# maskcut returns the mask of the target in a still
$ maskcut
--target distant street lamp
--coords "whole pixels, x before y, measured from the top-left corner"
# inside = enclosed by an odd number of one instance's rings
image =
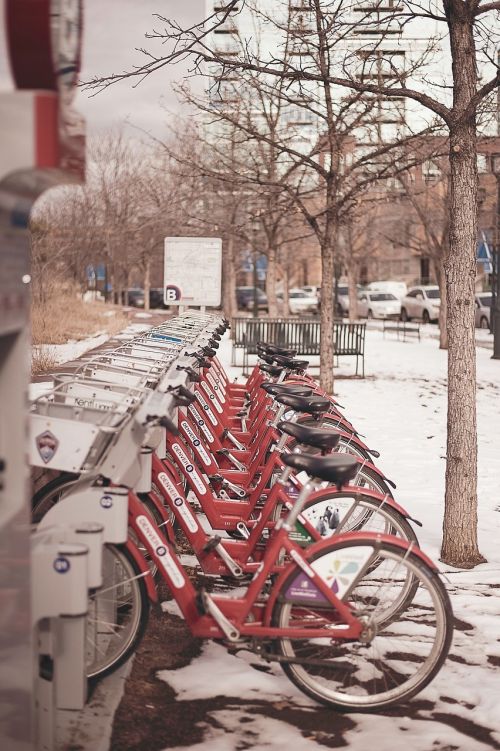
[[[253,317],[258,319],[258,291],[257,287],[258,283],[258,277],[257,262],[258,258],[257,243],[257,238],[260,227],[260,222],[257,216],[251,221],[252,241],[252,260],[253,282]]]
[[[495,213],[495,239],[493,256],[492,305],[491,313],[493,337],[493,352],[492,359],[500,359],[500,154],[493,154],[491,158],[491,165],[492,171],[496,178],[497,186],[496,215]]]

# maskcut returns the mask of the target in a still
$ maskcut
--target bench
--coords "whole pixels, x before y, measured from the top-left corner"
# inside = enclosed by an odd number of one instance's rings
[[[320,356],[320,322],[317,317],[289,318],[236,318],[232,319],[231,334],[233,341],[232,366],[237,365],[237,350],[243,350],[243,360],[242,364],[245,374],[248,370],[248,359],[250,354],[257,354],[257,341],[273,342],[275,345],[297,350],[299,356]],[[339,322],[333,323],[334,337],[334,353],[338,365],[338,358],[342,356],[351,356],[356,357],[356,375],[358,375],[359,359],[362,365],[362,377],[364,377],[364,355],[366,324],[362,323]]]
[[[388,319],[384,319],[383,324],[383,337],[385,338],[386,332],[395,332],[398,340],[406,341],[406,336],[416,336],[420,342],[420,325],[417,324],[399,321],[392,321]]]

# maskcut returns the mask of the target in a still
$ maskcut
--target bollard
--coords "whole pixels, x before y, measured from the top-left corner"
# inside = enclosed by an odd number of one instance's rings
[[[31,614],[34,637],[34,697],[35,737],[37,751],[52,751],[55,747],[55,717],[56,693],[61,696],[61,690],[56,690],[58,673],[64,680],[65,688],[73,708],[83,708],[86,697],[85,642],[85,625],[88,599],[87,562],[88,549],[85,545],[54,540],[51,533],[38,532],[32,536],[32,577]],[[55,536],[64,536],[64,529],[55,531]],[[66,630],[65,624],[71,622],[71,628]],[[60,618],[65,617],[64,625]]]

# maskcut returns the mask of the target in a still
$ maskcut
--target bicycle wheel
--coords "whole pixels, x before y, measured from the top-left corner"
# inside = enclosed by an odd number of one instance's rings
[[[352,484],[362,488],[366,488],[370,490],[373,490],[383,495],[386,495],[392,498],[394,497],[390,487],[380,475],[369,467],[363,467],[358,472],[355,478],[353,479]]]
[[[302,513],[312,525],[318,528],[320,519],[326,517],[328,521],[328,528],[322,536],[329,537],[333,534],[361,531],[377,534],[389,534],[400,538],[418,545],[418,539],[410,523],[401,513],[382,500],[362,493],[353,493],[346,489],[339,491],[332,489],[331,493],[326,492],[319,498],[312,497],[305,505]]]
[[[363,639],[357,641],[351,640],[314,638],[315,628],[339,627],[339,615],[317,591],[311,593],[312,584],[304,586],[304,573],[295,566],[282,584],[273,613],[272,624],[282,628],[307,625],[311,632],[311,638],[296,640],[281,638],[277,640],[276,646],[284,671],[292,682],[307,695],[320,702],[341,711],[370,711],[384,708],[411,698],[431,681],[445,661],[452,638],[452,611],[448,596],[436,572],[414,553],[386,542],[372,541],[339,541],[311,556],[309,563],[351,608],[364,624]],[[401,608],[401,591],[410,576],[418,579],[418,587],[412,602],[407,608]],[[376,556],[379,564],[371,570],[370,563]]]
[[[42,487],[33,495],[31,504],[32,508],[32,523],[37,524],[41,519],[60,499],[65,492],[70,489],[79,478],[79,475],[70,473],[62,473],[54,478]]]
[[[135,561],[126,548],[114,545],[106,545],[103,554],[103,585],[89,596],[86,641],[87,678],[92,679],[100,678],[114,671],[126,661],[141,640],[147,625],[150,605],[143,576]]]

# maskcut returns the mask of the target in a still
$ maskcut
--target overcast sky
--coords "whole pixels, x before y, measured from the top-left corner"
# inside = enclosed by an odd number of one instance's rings
[[[152,49],[153,43],[145,39],[145,33],[160,25],[153,18],[154,12],[184,24],[203,19],[204,0],[109,0],[85,0],[85,18],[82,80],[87,79],[94,75],[104,75],[130,69],[134,63],[139,64],[146,60],[135,48],[143,46]],[[77,99],[78,108],[86,118],[88,131],[112,127],[126,121],[158,135],[162,134],[162,125],[167,116],[164,110],[179,111],[179,104],[172,88],[172,82],[183,78],[187,71],[185,66],[173,65],[160,70],[134,89],[130,81],[119,82],[91,99],[87,93],[80,92]]]
[[[152,30],[155,24],[154,13],[177,20],[181,25],[203,19],[205,5],[204,0],[84,0],[84,35],[82,80],[98,75],[103,75],[130,70],[134,63],[140,64],[146,59],[134,49],[143,46],[153,49],[153,43],[145,39],[145,33]],[[167,66],[134,89],[131,82],[119,83],[92,98],[86,93],[80,92],[76,100],[78,108],[86,118],[88,135],[98,130],[115,127],[127,121],[157,135],[161,135],[166,117],[165,109],[178,112],[180,107],[172,88],[172,82],[183,78],[187,71],[186,66]],[[0,23],[0,90],[11,89],[12,85],[7,58],[3,24]],[[5,0],[0,0],[0,19],[3,18]]]

